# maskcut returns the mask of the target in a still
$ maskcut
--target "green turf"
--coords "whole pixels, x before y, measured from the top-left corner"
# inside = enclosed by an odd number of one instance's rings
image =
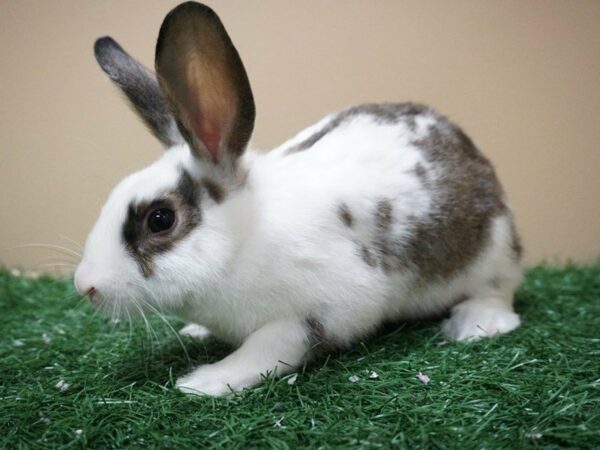
[[[600,264],[593,267],[535,268],[528,272],[526,283],[517,296],[517,308],[522,314],[524,325],[512,334],[473,344],[444,344],[436,323],[404,325],[370,341],[357,344],[354,349],[300,370],[295,385],[284,380],[268,380],[259,387],[224,399],[188,397],[174,390],[172,381],[198,363],[217,360],[229,350],[212,339],[203,344],[184,340],[191,362],[170,329],[159,320],[153,320],[150,334],[143,323],[113,325],[79,298],[68,281],[17,279],[0,270],[0,448],[205,448],[209,447],[248,448],[488,448],[600,448]],[[420,370],[432,379],[427,386],[415,377]],[[376,371],[380,378],[370,381],[365,371]],[[55,386],[62,380],[70,385],[64,392]],[[360,381],[348,381],[354,374]]]

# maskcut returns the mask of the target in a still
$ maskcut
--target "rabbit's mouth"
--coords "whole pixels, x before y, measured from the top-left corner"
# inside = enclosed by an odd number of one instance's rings
[[[94,305],[94,297],[96,296],[97,292],[96,288],[91,286],[85,294],[84,297],[87,296]]]

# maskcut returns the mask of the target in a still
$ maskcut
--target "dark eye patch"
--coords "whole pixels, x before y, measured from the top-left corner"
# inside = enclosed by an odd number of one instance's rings
[[[174,190],[160,198],[149,202],[131,203],[128,207],[127,217],[122,229],[122,237],[128,251],[136,261],[145,277],[151,276],[154,271],[154,257],[169,250],[178,242],[184,238],[201,223],[202,218],[200,205],[202,189],[201,185],[195,181],[187,171],[182,170],[179,182]],[[150,215],[159,210],[168,210],[174,212],[173,224],[169,229],[158,232],[153,231],[149,223]]]

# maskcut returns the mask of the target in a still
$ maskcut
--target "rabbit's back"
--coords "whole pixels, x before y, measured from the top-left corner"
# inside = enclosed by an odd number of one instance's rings
[[[257,165],[256,183],[261,184],[265,207],[272,223],[281,223],[285,229],[312,230],[327,231],[324,237],[352,235],[357,241],[358,251],[365,263],[385,272],[409,270],[423,280],[450,277],[458,272],[481,252],[490,239],[492,220],[496,217],[510,215],[502,188],[490,163],[461,129],[426,106],[409,103],[362,105],[331,116],[264,157],[264,164]],[[515,257],[519,256],[518,243],[515,236]]]
[[[255,158],[250,167],[248,180],[257,196],[258,238],[248,260],[255,261],[257,252],[267,256],[269,272],[282,291],[289,287],[291,305],[279,305],[300,314],[326,306],[334,311],[339,302],[356,312],[368,307],[374,325],[387,318],[421,316],[441,311],[453,302],[501,276],[496,271],[506,271],[512,289],[519,275],[520,250],[511,215],[493,168],[469,138],[454,124],[424,105],[406,104],[364,105],[331,115],[271,152]],[[353,318],[347,325],[365,326]],[[274,315],[280,307],[271,303]]]

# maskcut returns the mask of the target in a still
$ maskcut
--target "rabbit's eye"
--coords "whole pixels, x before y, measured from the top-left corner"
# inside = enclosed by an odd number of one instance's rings
[[[173,210],[166,208],[161,208],[152,211],[148,218],[148,227],[152,233],[157,233],[167,231],[173,227],[175,220],[175,213]]]

